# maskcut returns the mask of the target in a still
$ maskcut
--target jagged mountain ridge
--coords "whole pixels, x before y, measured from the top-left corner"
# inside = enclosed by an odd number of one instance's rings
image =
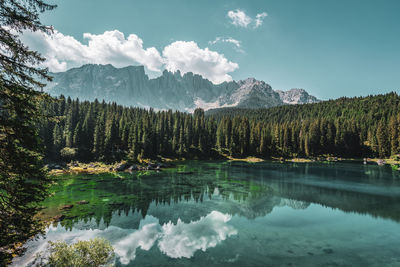
[[[104,100],[108,102],[114,101],[120,104],[129,106],[150,107],[158,109],[171,109],[185,111],[191,111],[198,107],[206,109],[225,107],[262,108],[277,106],[287,104],[301,104],[319,102],[317,98],[310,96],[304,89],[293,89],[289,91],[274,91],[268,83],[251,78],[241,81],[224,82],[220,84],[214,84],[200,75],[189,72],[183,75],[178,71],[174,73],[165,70],[161,76],[150,80],[143,66],[130,66],[122,68],[116,68],[111,65],[86,64],[81,67],[71,69],[65,72],[51,73],[54,79],[45,89],[50,94],[56,96],[63,95],[84,100]]]
[[[282,101],[286,104],[297,104],[302,103],[300,104],[315,103],[321,101],[319,100],[313,96],[308,94],[304,89],[300,89],[294,88],[287,91],[283,91],[279,90],[276,91],[279,95]]]

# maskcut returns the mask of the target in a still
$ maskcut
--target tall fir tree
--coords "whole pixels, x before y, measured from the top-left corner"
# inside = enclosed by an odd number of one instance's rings
[[[39,209],[39,204],[47,195],[47,187],[49,180],[43,167],[42,161],[41,146],[36,128],[40,120],[40,109],[37,101],[45,96],[38,90],[44,86],[42,80],[50,80],[46,69],[35,67],[44,60],[37,52],[31,50],[21,42],[18,36],[23,31],[52,31],[49,27],[42,25],[39,19],[39,13],[56,7],[37,0],[1,0],[0,5],[0,137],[0,265],[4,264],[11,254],[9,248],[15,243],[24,241],[38,233],[42,230],[42,225],[35,216]]]

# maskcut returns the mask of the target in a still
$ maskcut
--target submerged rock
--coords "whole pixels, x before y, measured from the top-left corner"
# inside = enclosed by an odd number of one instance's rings
[[[74,205],[70,204],[66,205],[65,205],[60,208],[60,210],[68,210],[72,208],[73,208]]]
[[[170,168],[175,166],[172,164],[162,163],[158,162],[154,163],[155,162],[149,162],[148,164],[144,165],[132,165],[129,167],[124,170],[126,170],[130,172],[137,171],[145,171],[152,170],[161,171],[162,168]]]
[[[64,169],[65,166],[63,166],[59,164],[48,164],[44,167],[46,167],[50,170],[60,170]]]
[[[137,165],[133,165],[129,167],[128,170],[129,172],[136,171],[139,169]]]
[[[378,165],[381,166],[387,163],[386,162],[386,161],[382,159],[379,159],[377,162]]]
[[[53,217],[53,221],[55,222],[59,222],[63,220],[65,217],[65,215],[59,214],[61,215],[57,215]]]
[[[161,166],[161,164],[159,163],[149,163],[146,168],[148,170],[160,170]]]
[[[126,163],[119,163],[115,169],[117,171],[123,171],[127,169],[128,169],[129,165]]]

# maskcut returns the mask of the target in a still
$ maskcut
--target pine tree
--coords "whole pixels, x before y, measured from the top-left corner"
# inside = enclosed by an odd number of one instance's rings
[[[104,148],[104,156],[109,160],[111,160],[115,158],[116,146],[117,141],[118,143],[118,131],[114,117],[112,117],[107,120],[106,125],[105,135]]]
[[[104,157],[104,147],[105,131],[104,133],[105,125],[105,116],[104,111],[103,111],[96,122],[93,139],[93,154],[95,154],[97,159],[100,159]]]
[[[93,139],[94,131],[94,115],[92,105],[90,105],[88,110],[86,113],[82,126],[80,150],[81,157],[85,160],[89,160],[91,155]]]
[[[398,147],[394,150],[398,151],[395,153],[400,153],[400,113],[398,116],[397,114],[397,119],[398,131],[397,146]]]
[[[329,101],[311,105],[280,107],[263,110],[245,110],[241,115],[206,116],[201,109],[192,115],[180,112],[143,110],[139,108],[125,108],[114,103],[82,102],[61,97],[59,101],[49,105],[42,103],[43,107],[49,114],[53,113],[64,118],[56,123],[47,119],[39,129],[46,145],[46,155],[59,156],[59,152],[67,142],[78,149],[78,158],[88,160],[119,160],[124,155],[134,162],[138,157],[173,156],[193,157],[200,156],[194,153],[197,149],[201,156],[211,156],[213,149],[239,156],[247,156],[251,155],[264,157],[319,156],[323,153],[347,157],[373,156],[381,151],[386,156],[399,150],[400,139],[399,135],[400,113],[393,102],[400,101],[397,95],[388,94],[380,96],[349,102],[353,106],[344,113],[336,109],[341,100],[331,103]],[[302,120],[293,120],[297,113],[269,113],[271,109],[281,111],[281,109],[302,113]],[[386,138],[380,137],[378,143],[377,132],[378,122],[383,119],[383,134]],[[365,113],[359,116],[358,108],[368,102],[367,110],[371,109],[375,113]],[[335,110],[333,115],[320,118],[327,110]],[[386,107],[375,111],[374,106],[382,106]],[[252,118],[252,112],[256,112],[257,116]],[[71,138],[67,132],[73,133]],[[62,151],[68,153],[71,149]],[[263,114],[269,114],[268,118]]]
[[[394,116],[393,115],[390,119],[389,126],[390,136],[390,140],[391,154],[395,154],[400,153],[399,148],[399,129],[400,125],[399,125],[396,117]]]
[[[132,162],[136,162],[139,152],[139,150],[137,138],[137,132],[136,128],[132,123],[129,130],[129,139],[128,148],[129,152],[128,155],[128,159]]]
[[[259,152],[261,156],[266,157],[267,155],[267,145],[268,143],[267,138],[267,134],[265,129],[264,128],[261,132],[260,143]]]
[[[291,152],[291,136],[290,129],[286,126],[283,131],[283,152],[285,156],[288,156]]]
[[[68,105],[69,107],[67,112],[66,113],[66,120],[64,130],[64,135],[66,146],[67,147],[73,147],[73,143],[74,125],[74,112],[72,103]],[[71,99],[69,98],[68,98],[69,100]]]
[[[59,124],[57,122],[53,130],[53,148],[50,154],[57,160],[59,158],[59,154],[60,150],[64,147],[62,135],[62,130]]]
[[[381,120],[378,124],[377,131],[376,129],[376,134],[378,145],[379,156],[381,157],[385,157],[390,155],[390,142],[388,136],[387,127],[385,122],[383,121],[385,120]]]
[[[38,123],[40,112],[37,100],[45,97],[38,89],[45,85],[35,79],[50,80],[46,69],[36,68],[36,65],[45,60],[36,52],[31,50],[21,42],[16,34],[20,33],[24,30],[49,32],[50,28],[42,25],[39,19],[39,13],[56,7],[37,0],[16,1],[6,0],[1,0],[0,6],[0,128],[0,265],[3,265],[10,255],[6,249],[14,243],[24,241],[41,231],[42,226],[35,215],[39,210],[38,204],[47,195],[46,190],[49,179],[42,167],[42,158],[40,144],[36,127]]]
[[[75,128],[73,138],[73,147],[77,148],[81,147],[82,143],[82,129],[81,124],[79,121],[77,125]]]
[[[185,121],[185,129],[184,134],[185,138],[186,148],[189,149],[192,144],[192,134],[193,132],[192,127],[192,123],[191,116],[186,116]]]
[[[186,149],[185,142],[184,131],[184,127],[180,127],[179,138],[179,142],[178,153],[181,157],[183,155]]]

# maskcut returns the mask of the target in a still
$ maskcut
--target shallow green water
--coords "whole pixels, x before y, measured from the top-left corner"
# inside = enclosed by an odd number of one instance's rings
[[[67,218],[60,223],[49,227],[46,238],[27,243],[27,253],[13,263],[17,266],[29,266],[34,254],[45,249],[49,240],[64,240],[68,242],[100,236],[109,240],[115,248],[117,265],[158,266],[325,266],[400,266],[400,174],[391,168],[351,163],[315,164],[274,163],[268,162],[254,164],[235,162],[210,162],[190,161],[170,170],[143,173],[63,176],[54,188],[55,195],[44,203],[47,208],[45,212],[50,216],[60,213],[59,208],[66,204],[74,204],[73,209],[62,212]],[[79,205],[75,202],[86,199],[90,204]]]

